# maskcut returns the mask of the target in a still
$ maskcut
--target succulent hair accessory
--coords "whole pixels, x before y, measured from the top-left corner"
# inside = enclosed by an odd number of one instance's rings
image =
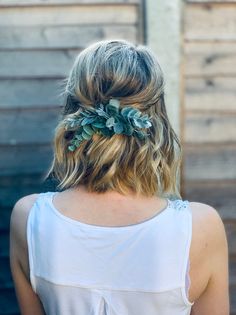
[[[66,120],[66,130],[75,130],[75,133],[68,147],[68,151],[75,151],[83,141],[91,139],[94,133],[102,134],[107,137],[111,137],[115,134],[123,134],[129,136],[134,136],[140,139],[146,138],[149,134],[148,134],[140,129],[147,128],[153,126],[147,114],[142,115],[141,111],[133,107],[129,106],[120,109],[120,104],[119,100],[115,99],[111,99],[107,105],[100,104],[95,108],[89,107],[82,111],[77,115],[70,117]]]

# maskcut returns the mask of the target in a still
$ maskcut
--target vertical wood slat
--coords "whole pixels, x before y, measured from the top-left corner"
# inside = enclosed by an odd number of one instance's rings
[[[235,57],[236,47],[236,1],[218,0],[187,0],[185,6],[184,31],[185,77],[186,86],[185,95],[185,139],[198,145],[184,143],[184,148],[187,152],[185,159],[184,193],[186,198],[214,206],[219,212],[224,221],[228,237],[230,257],[230,264],[232,266],[236,251],[236,232],[235,195],[236,176],[235,169],[236,162],[235,158],[236,138],[235,139],[236,129],[234,120],[236,116],[236,95],[234,85],[236,74],[235,67],[236,61]],[[235,269],[230,268],[231,315],[236,314],[235,290],[236,286]]]

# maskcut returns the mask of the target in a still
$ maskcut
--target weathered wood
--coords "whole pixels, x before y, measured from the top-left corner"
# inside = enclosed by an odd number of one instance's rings
[[[81,6],[77,5],[65,6],[50,6],[46,7],[42,6],[34,7],[35,6],[25,7],[2,7],[0,13],[0,26],[21,26],[48,25],[52,25],[56,26],[63,25],[79,25],[116,24],[136,24],[138,17],[137,10],[137,6],[133,4],[126,6],[117,4],[107,5],[97,5]]]
[[[236,0],[184,0],[188,3],[198,3],[196,4],[201,3],[232,3],[236,2]]]
[[[1,258],[2,257],[8,257],[9,255],[9,235],[8,231],[4,231],[0,233],[0,260]]]
[[[34,193],[37,193],[49,191],[56,191],[57,182],[50,180],[45,180],[45,173],[31,173],[29,174],[18,174],[10,176],[0,176],[0,192],[1,190],[0,199],[0,208],[2,209],[7,208],[11,209],[16,202],[18,200],[24,196]]]
[[[236,180],[236,145],[209,145],[205,146],[201,145],[185,145],[184,150],[184,176],[186,180]]]
[[[68,75],[71,68],[73,64],[75,59],[79,52],[76,48],[75,50],[37,51],[10,51],[8,52],[0,51],[0,78],[35,78],[39,77],[46,78],[64,78]]]
[[[189,4],[185,6],[184,25],[184,33],[185,39],[190,40],[236,40],[236,22],[235,18],[236,14],[236,8],[235,4],[223,3],[214,3],[200,4],[194,5]]]
[[[0,144],[9,144],[13,145],[20,144],[35,144],[44,143],[48,144],[52,140],[53,136],[54,130],[58,121],[60,109],[57,108],[53,109],[49,109],[45,110],[41,109],[36,109],[18,110],[2,111],[0,117]]]
[[[78,4],[76,5],[85,4],[114,4],[112,3],[117,4],[119,3],[125,5],[123,4],[128,4],[132,3],[136,4],[140,4],[141,0],[21,0],[20,2],[16,0],[0,0],[0,6],[36,6],[43,5],[41,6],[54,5],[65,5]]]
[[[14,146],[9,146],[1,147],[0,164],[0,172],[1,176],[5,175],[20,174],[26,174],[46,172],[50,165],[52,160],[52,147],[49,145],[29,145],[23,146],[18,145]]]
[[[51,48],[82,48],[96,41],[112,38],[122,38],[134,42],[137,40],[137,27],[134,25],[110,25],[109,27],[105,25],[84,26],[72,25],[73,26],[65,25],[50,26],[44,25],[38,25],[36,26],[24,26],[20,28],[16,26],[14,27],[9,26],[9,27],[0,28],[0,50],[9,49],[13,49],[38,48],[42,49]]]
[[[18,315],[20,314],[14,290],[11,288],[2,288],[0,289],[1,303],[1,314],[6,315]]]
[[[185,180],[183,184],[183,198],[192,201],[204,203],[209,205],[215,208],[219,213],[223,220],[228,222],[232,221],[236,222],[236,193],[235,195],[236,180],[232,181],[229,180],[227,181],[214,180],[210,181],[201,181],[192,179],[194,180]]]
[[[230,287],[235,287],[236,289],[236,263],[235,259],[231,256],[229,262],[229,273]]]
[[[12,209],[13,208],[6,208],[2,207],[1,202],[0,200],[0,232],[9,230],[10,222],[10,217]],[[1,274],[0,272],[0,276],[1,278]],[[1,279],[0,282],[1,284]],[[0,198],[1,200],[1,196]]]
[[[13,284],[10,270],[10,266],[9,257],[2,257],[0,261],[1,266],[0,281],[0,287],[3,288],[13,288]]]
[[[27,79],[23,80],[15,79],[17,80],[7,80],[1,80],[0,87],[0,108],[22,108],[31,107],[29,108],[38,107],[54,107],[62,106],[64,101],[62,94],[65,88],[65,81],[61,80],[41,79]]]
[[[181,9],[182,5],[181,0],[162,1],[154,0],[146,0],[145,3],[145,11],[144,9],[146,24],[146,41],[148,45],[154,52],[158,56],[158,60],[163,70],[164,74],[166,74],[165,79],[166,103],[167,110],[171,123],[177,134],[180,134],[180,109],[181,105],[180,84],[181,77],[180,72],[182,45],[181,35],[182,29],[181,24],[181,17],[182,13]]]
[[[235,255],[236,253],[236,223],[225,223],[225,227],[227,236],[229,249],[229,253],[232,255]]]
[[[185,56],[185,76],[198,76],[202,77],[215,76],[236,76],[236,66],[235,68],[236,60],[236,43],[234,42],[229,43],[217,42],[197,43],[192,42],[188,42],[184,44]]]
[[[206,110],[223,111],[221,112],[230,111],[236,111],[236,79],[228,77],[192,78],[187,77],[185,81],[185,110],[200,110],[204,111]]]
[[[215,142],[213,143],[221,142],[225,142],[232,143],[236,141],[236,114],[227,114],[227,113],[220,115],[213,113],[206,113],[190,112],[186,112],[184,136],[185,142],[192,143],[204,143]]]

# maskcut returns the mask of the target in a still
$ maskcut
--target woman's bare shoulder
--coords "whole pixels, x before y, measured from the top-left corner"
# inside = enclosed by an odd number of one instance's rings
[[[220,236],[220,235],[224,230],[224,225],[222,219],[219,214],[217,210],[213,207],[207,204],[202,203],[198,202],[191,202],[189,203],[191,210],[192,214],[193,228],[196,227],[199,229],[205,234],[206,233],[210,237],[212,233],[216,236]]]
[[[201,245],[208,249],[208,252],[214,251],[220,243],[225,243],[226,239],[225,227],[223,221],[218,212],[215,208],[207,204],[196,202],[191,202],[189,203],[191,210],[192,214],[193,232],[193,241],[199,241],[199,246]]]
[[[15,204],[11,214],[10,230],[11,234],[18,243],[19,241],[19,245],[23,245],[26,241],[26,228],[27,220],[30,210],[35,202],[38,196],[38,194],[32,194],[21,198]]]
[[[223,303],[225,309],[227,305],[227,289],[228,281],[227,277],[228,263],[228,247],[224,224],[217,210],[213,207],[204,203],[194,202],[189,203],[192,214],[192,239],[190,253],[191,266],[190,273],[191,280],[194,286],[190,287],[190,296],[191,300],[198,301],[195,305],[195,309],[197,310],[199,305],[204,309],[208,307],[211,303],[204,303],[204,297],[208,296],[207,300],[213,300],[217,299]],[[225,294],[224,298],[217,295],[220,287],[224,288]],[[200,311],[195,313],[208,314],[212,312],[202,312]],[[218,314],[217,312],[213,314]]]

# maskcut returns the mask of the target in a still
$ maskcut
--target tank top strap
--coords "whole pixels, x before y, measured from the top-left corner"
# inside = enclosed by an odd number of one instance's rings
[[[185,230],[185,244],[183,250],[183,260],[181,273],[182,293],[183,298],[188,304],[189,302],[188,297],[188,293],[191,283],[189,272],[190,272],[190,252],[192,236],[192,211],[190,205],[190,201],[186,200],[177,199],[177,200],[172,201],[173,208],[177,211],[183,213],[184,217],[183,223],[182,223]]]

